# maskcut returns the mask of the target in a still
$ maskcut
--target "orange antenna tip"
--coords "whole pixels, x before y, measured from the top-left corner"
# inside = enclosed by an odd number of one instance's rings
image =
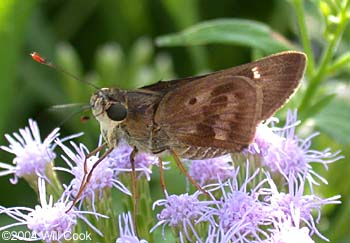
[[[46,64],[47,64],[46,59],[40,56],[41,55],[36,52],[33,52],[29,55],[31,55],[32,59],[39,63]]]

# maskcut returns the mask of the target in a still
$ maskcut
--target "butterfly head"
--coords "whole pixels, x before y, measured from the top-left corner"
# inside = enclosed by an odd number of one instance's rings
[[[128,113],[127,108],[125,97],[125,91],[119,89],[113,88],[104,88],[99,90],[92,95],[90,100],[90,104],[92,109],[92,112],[96,119],[101,123],[107,123],[118,124],[123,122],[126,118]]]

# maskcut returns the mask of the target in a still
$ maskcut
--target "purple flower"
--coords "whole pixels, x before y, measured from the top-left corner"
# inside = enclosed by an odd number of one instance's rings
[[[108,157],[109,162],[112,168],[114,168],[118,173],[127,172],[131,172],[131,165],[130,156],[132,152],[133,148],[124,141],[119,143],[119,144]],[[151,167],[153,165],[158,165],[159,161],[159,158],[144,152],[138,152],[135,157],[135,170],[139,172],[139,175],[145,175],[148,181],[150,180],[150,176],[152,172]],[[163,162],[163,165],[167,164],[169,162]]]
[[[118,217],[119,224],[119,228],[120,236],[121,237],[117,238],[116,243],[147,243],[147,241],[143,239],[139,240],[135,233],[134,227],[133,224],[132,217],[130,212],[126,213],[124,213]]]
[[[52,143],[59,135],[59,128],[54,129],[42,142],[39,129],[37,123],[33,120],[29,118],[29,127],[25,127],[24,129],[19,129],[19,133],[13,133],[12,137],[6,133],[5,137],[11,145],[7,146],[0,146],[1,149],[13,154],[16,156],[13,160],[14,166],[4,163],[0,163],[0,168],[6,169],[0,173],[0,176],[11,174],[14,174],[14,178],[10,180],[13,185],[17,183],[19,177],[25,177],[36,176],[45,178],[45,171],[48,164],[51,163],[56,156],[53,151],[54,145]]]
[[[210,159],[202,160],[190,160],[189,174],[192,178],[198,182],[201,187],[208,184],[217,182],[219,180],[224,181],[228,179],[228,178],[232,176],[233,166],[229,162],[233,160],[230,155],[227,155],[219,157]]]
[[[1,227],[0,226],[0,231],[20,225],[26,225],[28,229],[32,231],[32,235],[21,237],[17,235],[18,240],[32,241],[35,240],[42,240],[46,242],[61,242],[72,233],[76,224],[78,219],[82,220],[98,234],[101,235],[103,234],[91,224],[83,215],[86,214],[92,214],[99,217],[106,217],[106,216],[96,213],[85,211],[77,211],[74,207],[67,212],[70,207],[71,202],[67,203],[68,199],[61,198],[60,200],[53,204],[53,197],[49,196],[49,201],[46,200],[46,194],[45,183],[43,179],[38,179],[38,186],[40,205],[36,205],[34,209],[26,207],[19,207],[5,208],[0,205],[0,213],[5,214],[17,221],[17,222]]]
[[[340,159],[344,156],[338,156],[340,151],[331,154],[330,149],[326,149],[323,151],[311,150],[311,141],[319,133],[311,134],[307,139],[302,139],[297,136],[295,132],[296,127],[299,123],[297,121],[297,111],[293,113],[289,111],[287,115],[286,124],[283,128],[269,128],[265,125],[260,125],[257,129],[256,135],[254,143],[250,145],[247,151],[253,154],[258,154],[262,159],[262,163],[269,168],[270,171],[274,172],[278,172],[287,177],[292,174],[296,176],[305,176],[312,190],[312,185],[320,185],[315,179],[315,177],[327,185],[327,180],[317,173],[312,168],[311,163],[321,163],[328,170],[328,164]]]
[[[271,196],[265,198],[270,204],[273,211],[272,215],[278,219],[282,216],[290,218],[296,221],[295,219],[298,218],[298,222],[293,224],[297,227],[302,221],[310,230],[310,235],[316,233],[321,239],[327,240],[318,230],[315,223],[319,223],[321,216],[321,207],[328,204],[338,204],[342,203],[339,201],[340,197],[339,195],[324,199],[312,194],[308,195],[304,195],[305,179],[301,177],[295,178],[292,174],[288,179],[288,186],[287,193],[279,192],[276,186],[270,177],[268,175],[268,179],[271,189]],[[315,221],[313,214],[314,210],[318,213]],[[298,212],[298,217],[295,216],[296,212]]]
[[[162,199],[154,202],[153,209],[157,206],[162,206],[164,207],[161,212],[157,215],[158,223],[152,227],[151,232],[155,230],[158,227],[162,225],[163,238],[164,234],[165,226],[170,226],[178,232],[178,236],[181,242],[185,242],[184,237],[189,241],[193,240],[191,236],[192,234],[196,241],[202,242],[200,236],[195,228],[196,221],[200,221],[205,215],[213,209],[209,205],[213,203],[212,201],[200,201],[198,198],[201,192],[198,191],[190,196],[188,193],[179,195],[171,195],[166,197],[166,199]]]
[[[95,201],[95,193],[99,193],[100,198],[104,189],[114,187],[118,189],[126,194],[131,195],[128,189],[117,179],[115,175],[115,170],[111,166],[107,157],[104,162],[103,160],[95,169],[92,174],[90,181],[84,191],[80,199],[86,198],[90,198],[93,205]],[[69,167],[69,169],[60,167],[54,169],[58,170],[65,171],[73,175],[74,177],[67,189],[71,194],[73,196],[77,195],[79,189],[84,178],[84,164],[87,154],[89,154],[89,151],[83,144],[77,145],[73,142],[70,143],[74,149],[73,151],[59,141],[56,143],[61,147],[65,154],[61,156],[66,163]],[[87,159],[87,171],[90,171],[93,165],[99,160],[98,154]]]
[[[294,210],[291,217],[286,215],[281,215],[274,223],[274,228],[269,230],[272,233],[270,238],[263,242],[270,243],[292,243],[296,242],[305,243],[314,243],[314,242],[309,234],[310,230],[306,227],[300,228],[299,224],[300,224],[300,210]]]
[[[268,204],[260,200],[259,199],[261,189],[262,191],[262,186],[266,181],[265,179],[261,180],[258,184],[254,186],[254,182],[259,174],[259,170],[257,170],[249,177],[249,163],[248,163],[244,182],[240,183],[238,181],[238,177],[239,169],[236,170],[233,179],[229,180],[225,183],[221,183],[220,187],[222,192],[222,197],[217,205],[216,209],[212,211],[212,216],[217,222],[216,224],[219,229],[217,235],[218,242],[251,242],[252,239],[261,240],[261,235],[267,236],[263,229],[260,227],[272,224],[273,220],[270,215],[270,209]]]

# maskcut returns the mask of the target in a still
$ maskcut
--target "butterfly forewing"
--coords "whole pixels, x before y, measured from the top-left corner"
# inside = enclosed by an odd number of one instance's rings
[[[230,149],[240,147],[251,142],[253,138],[257,119],[260,115],[261,111],[261,105],[258,100],[261,95],[261,90],[257,88],[253,81],[248,78],[219,73],[213,75],[201,77],[167,93],[161,101],[155,115],[155,122],[172,138],[184,143],[195,146],[214,147]]]
[[[165,95],[161,101],[155,115],[155,121],[170,137],[175,138],[180,142],[190,145],[208,147],[213,147],[237,150],[252,142],[257,124],[273,115],[276,110],[284,104],[297,88],[305,70],[306,56],[300,52],[283,52],[250,63],[202,76],[164,82],[160,82],[144,88],[150,90],[165,91]]]

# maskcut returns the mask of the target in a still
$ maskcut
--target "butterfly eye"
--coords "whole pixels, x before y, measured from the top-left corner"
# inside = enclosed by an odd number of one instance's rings
[[[111,120],[116,121],[121,121],[125,119],[127,115],[127,109],[123,104],[119,103],[114,103],[106,110],[107,114],[107,115]]]

